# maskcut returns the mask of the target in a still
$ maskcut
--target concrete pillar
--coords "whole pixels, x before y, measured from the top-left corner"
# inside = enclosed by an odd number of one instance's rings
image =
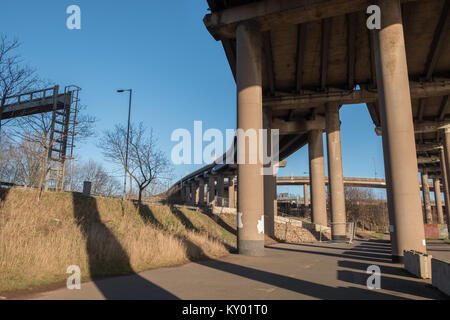
[[[187,203],[191,203],[192,202],[191,183],[187,183],[186,186],[186,201]]]
[[[309,202],[308,184],[304,184],[303,186],[304,198],[304,204],[307,208],[308,207],[310,203]]]
[[[322,130],[313,130],[309,132],[309,141],[308,145],[309,151],[309,162],[310,170],[311,188],[312,218],[312,222],[320,225],[327,226],[326,198],[325,191],[324,157],[323,152],[323,143]]]
[[[237,202],[238,196],[238,185],[239,184],[235,183],[234,192],[234,207],[237,208],[238,208]]]
[[[235,208],[235,189],[234,178],[232,175],[230,178],[229,176],[229,180],[228,197],[228,204],[230,208]]]
[[[187,192],[186,187],[184,183],[183,182],[180,190],[181,201],[184,202],[182,203],[186,202],[187,198]]]
[[[199,201],[199,191],[198,184],[196,182],[192,182],[191,187],[191,192],[192,196],[191,203],[195,205],[197,205]]]
[[[434,191],[436,208],[438,223],[439,224],[443,224],[444,222],[443,210],[442,203],[441,190],[440,186],[441,184],[439,178],[435,177],[434,178],[433,180],[434,184]]]
[[[449,189],[447,167],[445,157],[444,148],[441,148],[440,153],[440,157],[441,169],[442,175],[441,173],[444,188],[443,193],[444,193],[445,209],[445,213],[447,217],[447,221],[449,229],[450,231],[450,210],[449,206],[450,202],[450,198]]]
[[[346,214],[343,175],[340,129],[341,123],[339,117],[339,105],[335,104],[327,104],[326,109],[327,147],[328,165],[329,189],[331,217],[332,221],[332,236],[333,240],[346,240]]]
[[[214,176],[210,175],[208,179],[208,204],[210,205],[214,205],[215,195],[215,180]]]
[[[221,207],[224,206],[224,200],[223,202],[224,194],[224,179],[223,175],[219,174],[217,177],[217,186],[216,184],[217,192],[217,198],[216,200],[217,206]]]
[[[238,250],[240,254],[252,255],[256,256],[264,254],[264,225],[263,184],[262,165],[258,160],[256,164],[250,164],[249,157],[249,150],[257,148],[259,155],[259,132],[262,128],[262,74],[261,70],[262,46],[262,37],[256,25],[249,23],[242,23],[237,26],[236,33],[236,57],[237,64],[236,68],[237,92],[237,128],[246,131],[250,129],[257,130],[256,134],[258,142],[256,146],[251,146],[243,139],[238,139],[238,153],[245,153],[245,163],[238,164]]]
[[[386,162],[389,167],[386,177],[391,185],[392,197],[388,197],[388,201],[392,201],[392,206],[388,206],[391,211],[393,225],[391,226],[396,244],[392,246],[393,252],[393,261],[402,262],[404,250],[415,250],[426,254],[426,247],[422,215],[419,182],[417,178],[418,170],[408,75],[400,1],[396,0],[379,0],[378,4],[381,10],[381,30],[376,30],[375,55],[380,113],[382,121],[382,132],[384,156],[390,158]]]
[[[203,206],[205,201],[205,185],[204,180],[203,178],[199,178],[199,181],[198,185],[199,187],[198,198],[199,199],[198,204],[201,206]]]
[[[269,237],[274,237],[274,217],[275,215],[277,202],[276,198],[276,175],[264,175],[264,220],[265,232]]]
[[[274,227],[275,206],[276,196],[276,171],[274,165],[271,160],[270,163],[265,163],[264,167],[266,171],[263,178],[264,188],[264,220],[265,234],[273,238],[275,234]],[[266,111],[263,115],[263,128],[267,130],[265,138],[267,139],[264,145],[264,149],[265,153],[268,157],[272,157],[271,135],[272,119],[272,111]]]
[[[426,171],[422,171],[422,184],[423,202],[425,221],[426,224],[429,224],[433,223],[432,220],[431,200],[430,199],[429,179],[428,175]]]

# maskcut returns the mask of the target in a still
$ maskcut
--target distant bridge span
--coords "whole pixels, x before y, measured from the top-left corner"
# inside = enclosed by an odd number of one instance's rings
[[[348,177],[344,177],[344,186],[354,187],[375,188],[386,188],[386,180],[377,178],[362,178]],[[306,176],[307,177],[277,177],[277,186],[302,185],[310,185],[310,177]],[[329,179],[325,177],[325,184],[328,185]]]

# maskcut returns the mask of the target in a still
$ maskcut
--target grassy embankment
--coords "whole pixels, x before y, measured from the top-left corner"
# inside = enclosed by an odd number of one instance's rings
[[[69,276],[65,272],[70,265],[80,266],[83,280],[96,277],[134,273],[149,269],[182,264],[190,261],[223,256],[236,247],[236,239],[232,227],[219,218],[211,218],[202,213],[168,206],[142,206],[138,208],[132,203],[113,199],[86,197],[79,194],[65,193],[45,193],[39,203],[34,202],[34,192],[19,190],[0,191],[0,292],[32,288],[40,285],[63,281]]]

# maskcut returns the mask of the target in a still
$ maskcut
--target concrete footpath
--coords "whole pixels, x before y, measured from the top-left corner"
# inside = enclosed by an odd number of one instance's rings
[[[81,290],[58,289],[54,291],[33,295],[30,299],[214,299],[362,299],[449,299],[430,285],[431,281],[416,279],[398,266],[390,263],[390,243],[383,241],[357,241],[353,244],[335,244],[329,243],[307,244],[277,244],[265,248],[265,257],[249,257],[232,255],[216,260],[190,263],[182,266],[152,270],[133,275],[105,279],[82,284]],[[367,280],[370,275],[365,272],[370,265],[378,265],[381,269],[381,290],[369,290],[366,285]]]

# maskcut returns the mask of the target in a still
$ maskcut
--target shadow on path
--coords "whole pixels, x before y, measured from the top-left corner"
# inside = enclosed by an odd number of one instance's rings
[[[178,208],[174,206],[171,206],[170,208],[175,217],[188,229],[195,232],[199,232],[198,228],[196,228],[185,214]],[[219,242],[231,253],[237,252],[236,248],[224,242],[224,240],[213,236],[209,234],[208,233],[208,238],[215,241]],[[221,226],[219,223],[217,225]]]
[[[404,298],[388,294],[355,287],[333,287],[304,280],[247,267],[222,261],[214,260],[200,263],[198,263],[204,266],[257,281],[273,286],[320,299],[333,299],[337,300],[352,299],[362,300],[369,299],[379,300],[390,299],[396,299],[401,300]]]
[[[88,257],[89,269],[93,281],[106,299],[178,299],[175,295],[154,284],[135,273],[130,264],[130,259],[127,253],[120,243],[106,225],[101,221],[97,206],[96,199],[92,197],[88,197],[78,193],[73,193],[74,218],[86,240],[86,249]],[[102,279],[98,277],[114,275],[127,274],[126,276],[115,277],[114,279]],[[123,291],[122,288],[133,288],[133,290]]]

